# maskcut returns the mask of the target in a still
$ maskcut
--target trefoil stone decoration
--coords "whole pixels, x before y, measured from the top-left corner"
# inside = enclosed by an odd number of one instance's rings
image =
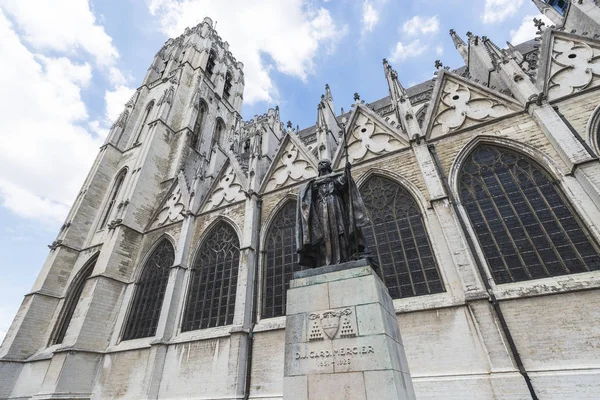
[[[568,95],[598,84],[600,72],[600,47],[593,47],[589,44],[581,41],[567,40],[562,38],[556,37],[552,51],[552,58],[551,73],[548,85],[548,96],[552,99]]]

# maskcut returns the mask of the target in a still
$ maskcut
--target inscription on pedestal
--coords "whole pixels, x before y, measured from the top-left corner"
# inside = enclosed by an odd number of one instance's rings
[[[415,399],[396,317],[391,300],[382,283],[370,268],[357,267],[349,270],[330,271],[326,274],[297,279],[290,284],[291,288],[288,292],[288,312],[286,321],[284,400],[317,400],[333,398],[348,398],[366,400]]]

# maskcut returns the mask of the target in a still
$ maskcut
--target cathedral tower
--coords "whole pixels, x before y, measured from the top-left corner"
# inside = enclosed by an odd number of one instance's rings
[[[317,176],[318,159],[330,157],[334,170],[342,171],[348,159],[371,221],[364,234],[394,305],[384,323],[399,324],[417,398],[559,398],[595,399],[600,391],[600,301],[600,104],[600,6],[594,1],[532,0],[554,23],[551,27],[537,20],[537,39],[522,43],[496,44],[486,36],[451,30],[450,38],[466,65],[453,70],[436,61],[435,78],[409,88],[401,83],[398,72],[384,59],[383,74],[374,74],[372,79],[385,79],[389,87],[381,99],[367,103],[357,94],[349,112],[336,113],[329,84],[318,102],[315,125],[302,130],[281,121],[278,106],[245,121],[241,118],[244,84],[243,64],[235,59],[208,19],[165,43],[153,59],[143,81],[112,126],[32,288],[25,297],[0,349],[0,399],[142,399],[173,398],[230,399],[274,399],[282,397],[285,346],[302,342],[308,333],[285,331],[287,292],[292,275],[301,268],[296,261],[296,196],[302,186]],[[348,347],[343,365],[351,380],[358,353]],[[303,306],[330,304],[326,297],[299,299]],[[309,391],[311,382],[301,381],[286,390]],[[321,351],[306,360],[318,371]],[[347,296],[359,296],[361,288],[346,287]],[[320,346],[324,342],[307,340],[306,346]],[[372,380],[372,389],[386,383]]]

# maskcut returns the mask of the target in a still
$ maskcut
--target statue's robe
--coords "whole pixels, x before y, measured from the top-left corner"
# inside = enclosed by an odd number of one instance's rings
[[[359,192],[348,169],[343,173],[332,173],[313,179],[300,189],[297,205],[296,242],[299,256],[298,263],[311,268],[345,262],[358,257],[366,252],[364,237],[362,233],[362,228],[370,223],[367,212]]]

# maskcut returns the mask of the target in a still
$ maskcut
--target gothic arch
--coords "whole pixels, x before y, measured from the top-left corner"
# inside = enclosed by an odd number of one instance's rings
[[[128,172],[128,167],[124,167],[116,174],[108,198],[107,197],[108,202],[104,205],[97,230],[103,229],[107,224],[121,190]]]
[[[240,257],[240,241],[238,233],[234,225],[227,222],[223,219],[217,219],[207,231],[196,250],[190,270],[190,276],[182,322],[181,331],[188,331],[215,327],[233,324],[234,315]]]
[[[356,183],[359,188],[369,179],[374,176],[380,176],[388,179],[400,185],[403,189],[407,190],[416,202],[422,214],[426,214],[428,206],[428,202],[420,189],[412,182],[402,176],[387,170],[376,168],[370,168],[356,179]]]
[[[174,237],[170,234],[165,232],[161,234],[158,238],[154,239],[154,241],[151,247],[143,253],[143,256],[138,260],[136,264],[137,268],[134,269],[132,274],[131,281],[136,282],[140,279],[142,274],[144,270],[144,267],[149,260],[153,253],[162,242],[164,240],[168,241],[171,245],[176,253],[176,241]]]
[[[270,227],[280,210],[285,207],[288,202],[293,201],[297,201],[297,193],[288,193],[284,195],[270,212],[268,216],[261,221],[261,225],[264,227]],[[265,249],[266,239],[266,234],[267,230],[263,228],[260,240],[261,249]]]
[[[65,299],[60,313],[50,338],[49,345],[53,345],[62,343],[73,316],[75,310],[81,296],[87,280],[91,275],[93,271],[98,258],[99,252],[93,255],[76,274],[69,286],[65,294]]]
[[[136,282],[133,297],[124,328],[123,340],[127,340],[155,336],[170,272],[175,260],[175,248],[167,236],[163,236],[157,240],[155,244],[147,254],[142,265],[139,276]]]
[[[589,120],[586,127],[588,142],[595,151],[596,155],[600,155],[600,105],[597,106]]]
[[[600,258],[599,249],[555,178],[534,158],[522,152],[492,143],[481,143],[472,149],[461,163],[456,183],[461,205],[479,245],[479,251],[487,263],[491,275],[497,284],[508,283],[563,275],[600,269]]]
[[[458,177],[461,168],[465,161],[470,155],[474,149],[481,145],[485,144],[502,147],[526,155],[540,165],[551,175],[554,180],[560,181],[565,174],[564,168],[549,156],[536,148],[526,144],[510,139],[497,137],[486,135],[479,135],[472,139],[460,150],[452,163],[448,176],[449,181],[449,185],[459,199],[458,181]]]
[[[403,298],[444,292],[445,289],[424,220],[422,210],[415,198],[406,187],[382,174],[371,174],[368,178],[362,180],[359,189],[371,220],[371,226],[364,229],[366,242],[373,257],[379,265],[380,274],[389,291],[392,298]]]
[[[217,117],[216,120],[212,139],[211,148],[212,148],[214,144],[221,145],[222,145],[225,133],[226,128],[226,124],[225,123],[221,117]]]
[[[191,147],[198,150],[198,143],[202,136],[202,130],[206,122],[208,110],[208,105],[204,99],[199,99],[198,106],[194,122],[192,133]]]
[[[271,318],[285,315],[286,299],[286,294],[289,287],[289,282],[293,277],[294,272],[304,269],[297,264],[295,228],[297,199],[288,197],[282,200],[278,206],[271,214],[268,224],[263,225],[268,227],[263,237],[261,278],[261,318]]]
[[[223,97],[227,100],[229,100],[231,96],[231,92],[233,79],[233,75],[231,71],[231,70],[228,69],[225,75],[224,85],[223,92]]]
[[[132,144],[133,145],[139,144],[144,130],[144,129],[148,124],[151,119],[150,117],[155,105],[155,100],[150,100],[144,108],[143,117],[140,123],[136,126],[134,140]]]

